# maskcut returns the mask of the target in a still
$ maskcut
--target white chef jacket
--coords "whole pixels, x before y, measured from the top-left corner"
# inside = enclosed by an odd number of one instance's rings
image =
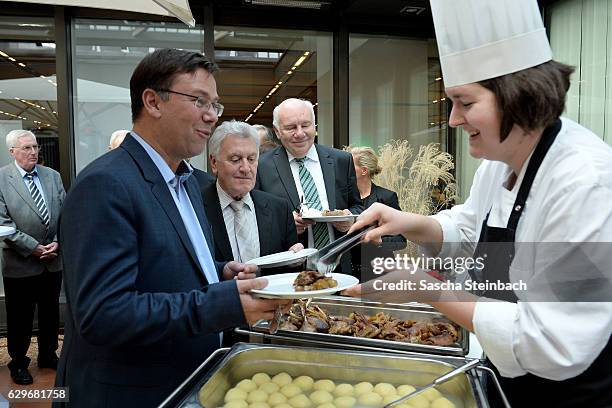
[[[609,340],[612,332],[612,302],[512,302],[481,300],[476,303],[473,319],[474,330],[485,353],[504,377],[516,377],[529,373],[552,380],[562,380],[574,377],[585,371],[598,356]],[[587,129],[568,119],[562,117],[562,127],[537,173],[518,224],[515,238],[515,242],[603,242],[612,244],[612,148]],[[512,170],[504,163],[485,160],[477,170],[468,200],[463,204],[431,216],[442,225],[443,243],[439,256],[472,256],[486,215],[491,210],[488,226],[505,228],[526,168],[525,164],[512,191],[508,191],[503,185]],[[533,268],[518,268],[515,261],[509,269],[510,281],[524,280],[527,284],[538,278],[540,264],[534,255]]]

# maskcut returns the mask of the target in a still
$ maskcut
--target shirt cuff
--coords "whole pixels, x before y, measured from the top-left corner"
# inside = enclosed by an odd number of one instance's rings
[[[451,257],[461,248],[460,235],[458,229],[452,219],[442,213],[430,216],[430,217],[437,221],[441,226],[443,235],[441,250],[438,254],[427,254],[431,256],[437,256],[442,258],[447,257]]]
[[[519,364],[514,353],[513,332],[516,326],[518,317],[518,305],[510,302],[494,301],[490,299],[482,299],[476,302],[473,319],[474,331],[485,353],[502,376],[512,378],[520,376],[528,373]]]

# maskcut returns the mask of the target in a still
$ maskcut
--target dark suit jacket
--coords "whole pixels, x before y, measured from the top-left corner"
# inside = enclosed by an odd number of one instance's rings
[[[393,251],[401,250],[406,247],[406,239],[401,235],[387,236],[382,237],[383,244],[379,246],[372,244],[363,244],[353,249],[352,254],[352,266],[354,274],[360,274],[362,282],[374,278],[370,262],[377,257],[394,257]],[[381,203],[401,211],[397,194],[393,191],[387,189],[376,185],[372,183],[370,195],[363,200],[366,209],[376,202]]]
[[[292,214],[292,210],[286,200],[282,199],[261,191],[253,190],[250,195],[254,203],[257,220],[261,256],[286,251],[298,241],[296,229]],[[206,186],[202,191],[202,196],[206,213],[211,224],[215,242],[215,259],[219,261],[229,261],[234,260],[230,243],[225,224],[215,183]],[[262,269],[262,275],[269,275],[271,271]],[[275,272],[281,272],[278,268]]]
[[[184,225],[167,186],[156,166],[139,143],[129,134],[120,147],[97,159],[82,171],[68,194],[61,214],[59,238],[63,254],[67,303],[64,343],[56,378],[56,386],[70,386],[70,405],[77,407],[149,407],[159,405],[219,344],[219,331],[245,322],[235,280],[209,285],[200,266]],[[185,185],[212,253],[212,234],[205,216],[197,181],[189,176]],[[220,272],[223,264],[219,262],[216,273]]]
[[[215,184],[216,180],[216,178],[205,171],[200,170],[196,168],[193,168],[193,173],[192,173],[199,185],[201,191],[205,188],[210,184]]]
[[[45,226],[39,211],[14,162],[0,168],[0,225],[4,226],[15,227],[16,232],[4,238],[0,244],[1,251],[2,273],[4,277],[17,278],[34,276],[42,274],[45,269],[54,272],[61,270],[61,258],[57,257],[49,260],[43,260],[31,255],[33,250],[40,244],[45,245],[57,240],[56,236],[60,209],[64,199],[65,193],[60,175],[56,170],[40,165],[36,166],[38,177],[42,186],[50,221],[48,230]]]
[[[354,214],[360,214],[363,210],[363,204],[356,183],[356,177],[352,157],[349,153],[321,145],[315,144],[321,166],[330,209],[348,209]],[[293,211],[299,207],[300,202],[285,148],[280,146],[275,149],[262,155],[259,160],[256,188],[288,200]],[[342,258],[341,269],[343,273],[351,273],[350,262],[350,253]],[[307,247],[307,232],[299,236],[300,241]],[[336,239],[344,234],[334,229]]]

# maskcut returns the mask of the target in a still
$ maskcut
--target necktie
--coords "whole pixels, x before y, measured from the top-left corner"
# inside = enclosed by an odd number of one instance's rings
[[[35,171],[28,173],[27,172],[25,176],[28,182],[28,187],[33,200],[35,204],[38,209],[41,216],[44,224],[47,229],[49,226],[49,215],[48,210],[42,195],[40,191],[37,187],[34,181],[34,177],[37,173]]]
[[[246,262],[259,256],[259,248],[257,239],[254,235],[251,227],[252,223],[248,218],[250,215],[249,210],[245,208],[246,204],[242,201],[233,201],[229,204],[234,212],[234,229],[235,237],[238,249],[239,259],[240,262]]]
[[[319,194],[311,174],[305,166],[304,162],[304,158],[295,158],[294,160],[299,164],[299,176],[305,200],[309,207],[317,209],[322,211],[323,209],[320,200]],[[325,223],[316,223],[313,227],[313,239],[315,248],[320,249],[327,245],[330,241],[327,226]]]

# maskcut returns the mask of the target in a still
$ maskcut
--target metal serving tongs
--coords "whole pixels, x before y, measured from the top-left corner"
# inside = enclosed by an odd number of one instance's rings
[[[354,231],[332,242],[311,255],[307,257],[306,266],[307,270],[315,270],[325,275],[330,276],[332,271],[335,270],[339,263],[342,255],[360,243],[362,237],[369,231],[373,229],[376,225],[370,225]]]
[[[424,387],[418,390],[416,390],[390,403],[386,404],[383,408],[389,408],[395,405],[422,393],[427,390],[443,383],[451,379],[457,375],[465,372],[470,370],[480,364],[480,360],[474,359],[443,375],[434,379],[431,383]]]
[[[362,237],[376,225],[369,225],[342,237],[332,242],[311,255],[307,257],[306,265],[306,269],[311,270],[316,270],[322,274],[330,276],[332,272],[339,264],[341,256],[356,245],[360,243]],[[280,306],[276,308],[274,316],[269,325],[268,330],[270,334],[276,334],[282,317],[282,309]]]

